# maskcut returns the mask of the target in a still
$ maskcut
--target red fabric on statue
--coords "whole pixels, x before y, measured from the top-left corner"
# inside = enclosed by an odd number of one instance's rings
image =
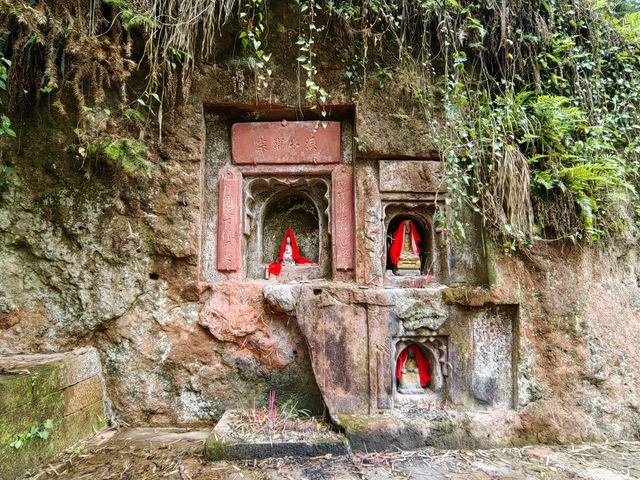
[[[405,231],[405,221],[402,221],[394,233],[390,250],[390,258],[393,265],[397,266],[401,254],[403,250]],[[418,255],[422,252],[419,246],[420,242],[420,236],[412,221],[410,224],[410,233],[412,241],[412,250],[414,254]]]
[[[284,235],[280,252],[277,260],[269,265],[269,270],[270,274],[278,276],[281,273],[282,263],[287,243],[286,242],[287,238],[290,238],[292,250],[292,256],[296,264],[313,264],[314,262],[305,258],[300,256],[296,240],[293,232],[291,228],[288,228]]]
[[[406,361],[410,349],[413,350],[417,363],[421,386],[425,388],[430,380],[429,369],[429,361],[423,356],[422,352],[418,346],[414,344],[409,344],[400,354],[397,362],[396,373],[397,380],[400,380],[402,376],[402,369]]]

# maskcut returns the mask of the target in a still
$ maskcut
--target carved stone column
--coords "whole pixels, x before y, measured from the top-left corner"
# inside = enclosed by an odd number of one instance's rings
[[[354,202],[353,170],[351,166],[345,165],[336,168],[332,173],[332,243],[334,271],[352,271],[355,266],[355,225]]]
[[[224,166],[219,173],[219,199],[217,245],[217,267],[219,271],[236,272],[240,273],[241,269],[242,249],[242,219],[241,215],[242,195],[242,175],[234,166]]]
[[[372,286],[381,286],[383,282],[383,260],[385,252],[384,231],[382,220],[382,209],[380,192],[378,186],[378,168],[376,160],[369,160],[359,159],[356,166],[355,199],[356,223],[356,281],[361,284]]]

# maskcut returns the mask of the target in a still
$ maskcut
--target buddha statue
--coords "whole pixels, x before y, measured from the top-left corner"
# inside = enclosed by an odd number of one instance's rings
[[[282,263],[283,266],[293,266],[296,264],[295,260],[293,256],[293,251],[291,243],[291,239],[288,235],[286,238],[286,244],[285,249],[283,254]]]
[[[404,394],[424,393],[423,392],[420,381],[419,369],[417,361],[413,350],[410,350],[402,368],[398,386],[398,392]]]
[[[420,394],[424,392],[431,378],[429,372],[429,363],[418,345],[411,344],[402,350],[397,360],[396,367],[396,376],[398,388],[398,393],[405,394]]]
[[[396,272],[400,274],[420,274],[421,266],[420,251],[420,236],[411,220],[404,220],[398,227],[393,235],[390,250],[390,258]]]

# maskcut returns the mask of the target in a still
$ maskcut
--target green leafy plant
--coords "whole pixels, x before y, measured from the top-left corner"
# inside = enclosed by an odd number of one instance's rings
[[[8,70],[11,66],[11,61],[0,54],[0,94],[2,94],[7,88]],[[11,122],[8,116],[7,117],[4,113],[0,113],[0,137],[5,136],[16,137],[16,133],[11,127]],[[0,96],[0,108],[2,105],[2,101]]]
[[[290,398],[283,403],[280,408],[280,416],[288,420],[294,420],[302,418],[311,418],[312,416],[311,411],[307,409],[299,407],[299,401],[294,398]]]
[[[24,434],[17,435],[14,439],[9,445],[11,448],[18,449],[22,448],[26,443],[32,440],[37,439],[47,440],[48,439],[53,428],[53,421],[50,419],[46,419],[42,425],[35,425],[31,427],[29,431],[22,433]]]
[[[106,159],[108,163],[123,170],[124,172],[135,176],[140,175],[149,177],[151,174],[152,164],[147,158],[147,149],[145,145],[139,142],[129,138],[104,139],[96,143],[92,143],[87,146],[87,155],[98,156],[102,156]]]
[[[319,80],[318,43],[327,42],[338,51],[345,70],[341,73],[351,89],[358,92],[372,76],[380,88],[404,87],[398,95],[411,104],[402,115],[424,121],[443,161],[448,191],[442,225],[458,238],[465,238],[463,209],[475,211],[498,243],[510,250],[528,246],[537,239],[564,240],[611,238],[616,232],[640,226],[640,8],[637,0],[554,0],[468,2],[455,0],[393,0],[337,1],[295,0],[300,24],[295,44],[305,103],[325,115],[330,96]],[[130,170],[148,171],[142,141],[146,125],[157,124],[161,130],[163,105],[173,105],[180,85],[188,93],[194,63],[214,52],[215,34],[231,18],[240,20],[239,42],[255,77],[256,89],[264,88],[274,65],[265,47],[268,43],[267,0],[185,0],[178,5],[160,0],[105,0],[101,2],[39,2],[37,10],[22,2],[5,2],[3,31],[12,31],[11,35],[0,35],[0,52],[12,52],[13,67],[7,97],[16,104],[44,94],[60,112],[66,112],[65,98],[75,98],[80,116],[80,149]],[[142,94],[132,94],[127,82],[138,64],[144,64],[148,79]],[[139,129],[138,141],[113,133],[104,117]],[[87,111],[82,107],[106,104],[106,85],[119,93],[118,103],[109,99],[113,115],[106,115],[106,109]],[[132,61],[133,30],[145,40],[142,57]],[[7,116],[0,116],[0,134],[15,135]],[[6,87],[8,60],[0,62],[0,88]]]
[[[381,66],[375,61],[375,69],[372,76],[378,80],[379,88],[383,90],[387,82],[391,80],[394,77],[390,68],[385,66],[385,67]]]
[[[240,12],[240,18],[243,28],[238,37],[245,52],[248,52],[248,63],[254,74],[255,78],[256,94],[261,88],[266,88],[268,84],[267,79],[272,75],[272,70],[269,64],[272,54],[265,51],[264,38],[266,27],[266,0],[249,0],[244,7],[244,11]]]
[[[316,19],[319,11],[322,11],[322,5],[314,0],[296,0],[300,14],[303,19],[303,25],[307,27],[305,32],[301,32],[295,45],[298,45],[299,55],[296,60],[300,66],[306,73],[305,87],[306,89],[305,100],[312,104],[312,108],[316,108],[320,107],[322,116],[326,117],[327,113],[324,107],[329,99],[329,96],[326,90],[316,82],[316,76],[318,71],[314,61],[317,55],[315,50],[316,36],[324,27],[316,25]]]

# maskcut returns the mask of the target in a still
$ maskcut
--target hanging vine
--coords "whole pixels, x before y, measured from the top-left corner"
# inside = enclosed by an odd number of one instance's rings
[[[640,173],[640,5],[634,0],[535,0],[527,3],[510,0],[349,0],[297,0],[292,7],[300,17],[296,47],[304,104],[325,113],[330,89],[319,80],[318,43],[330,36],[344,64],[344,80],[358,99],[371,84],[381,90],[401,81],[425,119],[434,125],[431,134],[441,153],[448,189],[447,214],[438,213],[438,220],[459,236],[465,235],[461,212],[467,207],[481,214],[489,231],[506,250],[526,247],[536,240],[599,239],[630,231],[640,218],[640,200],[637,186]],[[216,33],[233,18],[239,21],[238,39],[254,76],[256,95],[267,86],[275,59],[266,51],[269,13],[266,0],[97,0],[92,2],[29,0],[0,0],[1,21],[0,53],[13,62],[7,72],[7,101],[10,108],[35,105],[45,100],[63,114],[77,118],[78,155],[100,156],[128,171],[150,173],[146,152],[150,124],[158,125],[161,139],[163,110],[188,97],[195,66],[214,52]],[[142,88],[132,88],[132,75],[140,67],[147,77]],[[128,136],[113,134],[113,122],[127,124]],[[134,59],[135,44],[141,41],[143,46]],[[1,117],[6,132],[12,127]],[[118,92],[118,102],[107,92]]]

